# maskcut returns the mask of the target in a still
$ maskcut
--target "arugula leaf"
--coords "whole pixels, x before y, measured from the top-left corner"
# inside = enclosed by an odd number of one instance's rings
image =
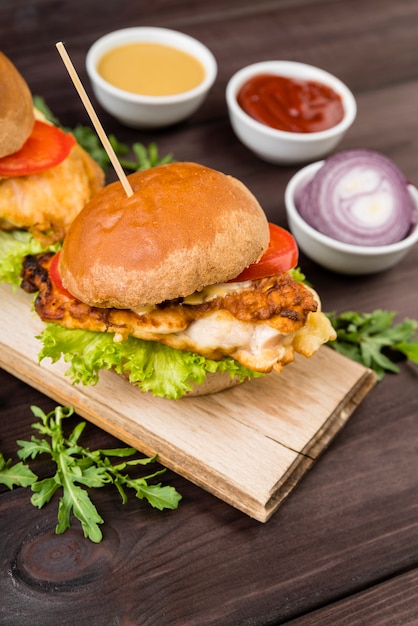
[[[57,491],[61,492],[59,500],[56,533],[61,534],[71,526],[71,514],[81,523],[84,535],[97,544],[102,538],[102,532],[99,526],[105,522],[94,505],[86,488],[99,488],[109,484],[114,484],[121,496],[123,504],[127,501],[126,488],[133,489],[137,498],[146,499],[155,509],[176,509],[182,496],[172,487],[159,484],[149,484],[148,481],[165,472],[164,467],[145,477],[133,478],[125,471],[138,465],[146,465],[155,461],[157,457],[126,459],[136,454],[136,450],[132,448],[98,449],[93,451],[78,444],[87,422],[79,422],[67,438],[64,433],[62,422],[75,412],[72,408],[57,406],[55,410],[46,414],[39,408],[34,406],[30,408],[39,421],[31,425],[42,437],[32,436],[30,441],[18,440],[18,455],[22,460],[33,459],[42,454],[48,454],[55,463],[56,471],[54,476],[41,480],[22,462],[12,467],[0,456],[0,481],[8,485],[18,484],[22,486],[31,486],[33,493],[31,500],[32,504],[39,508],[50,502]],[[113,464],[111,460],[113,457],[125,459],[121,463]]]
[[[59,119],[55,116],[42,97],[34,95],[33,100],[34,107],[44,115],[46,119],[56,126],[60,126]]]
[[[111,163],[107,153],[97,135],[91,128],[79,124],[71,130],[76,140],[79,144],[99,165],[105,172]],[[114,149],[116,155],[118,156],[119,153],[114,142],[110,136],[109,141]]]
[[[0,483],[6,485],[11,491],[15,485],[16,486],[27,487],[31,485],[36,481],[37,477],[26,465],[21,462],[19,462],[13,465],[11,459],[6,461],[2,453],[0,451]]]
[[[397,344],[396,349],[405,355],[407,359],[415,363],[418,363],[418,339],[413,341],[402,341]]]
[[[132,149],[136,160],[128,160],[119,158],[121,165],[126,169],[134,170],[135,171],[148,169],[160,165],[171,162],[173,159],[171,153],[162,158],[159,157],[157,144],[153,142],[147,148],[143,145],[139,143],[133,143]]]
[[[148,147],[140,143],[136,142],[130,147],[127,145],[119,142],[114,135],[109,135],[109,141],[122,166],[127,170],[136,171],[146,169],[167,163],[172,162],[173,158],[172,153],[160,158],[156,143],[150,143]],[[34,95],[34,104],[37,109],[43,113],[47,119],[67,132],[72,132],[77,141],[92,158],[105,170],[111,165],[108,155],[96,133],[92,128],[80,124],[72,129],[62,126],[47,105],[43,98]],[[121,158],[131,152],[134,158],[129,159]]]
[[[390,357],[399,353],[418,365],[418,338],[414,338],[418,325],[418,321],[406,318],[401,323],[393,324],[396,312],[378,309],[370,313],[363,313],[351,311],[347,311],[340,314],[332,313],[326,313],[337,334],[337,339],[328,343],[331,348],[353,360],[359,362],[375,371],[380,381],[387,372],[399,373],[399,368]]]

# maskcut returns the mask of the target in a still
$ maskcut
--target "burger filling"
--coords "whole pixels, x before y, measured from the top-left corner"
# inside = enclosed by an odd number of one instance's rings
[[[134,311],[126,309],[108,309],[89,306],[61,291],[49,277],[49,267],[52,254],[27,257],[23,265],[22,286],[27,292],[38,292],[35,302],[35,310],[43,321],[52,322],[68,329],[81,329],[105,333],[112,333],[114,342],[119,343],[131,337],[161,343],[177,350],[193,352],[215,361],[230,357],[252,371],[266,373],[274,369],[278,371],[285,365],[294,360],[295,351],[309,358],[324,343],[332,338],[333,331],[327,318],[320,311],[319,300],[315,292],[285,273],[242,283],[232,283],[209,288],[198,294]]]

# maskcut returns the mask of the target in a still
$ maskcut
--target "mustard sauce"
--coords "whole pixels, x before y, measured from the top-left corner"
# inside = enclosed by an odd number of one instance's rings
[[[179,49],[158,43],[139,42],[124,45],[114,48],[103,55],[98,64],[98,72],[105,80],[114,86],[129,92],[143,95],[154,96],[174,95],[188,91],[196,87],[203,81],[205,73],[203,66],[194,56]]]

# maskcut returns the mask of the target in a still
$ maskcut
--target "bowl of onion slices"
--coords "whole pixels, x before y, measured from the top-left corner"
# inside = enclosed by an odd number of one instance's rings
[[[399,262],[418,241],[418,191],[406,178],[399,168],[383,154],[369,150],[358,149],[339,152],[322,161],[313,163],[299,170],[290,180],[285,191],[285,203],[289,226],[302,252],[325,268],[343,274],[354,275],[375,273],[387,270]]]

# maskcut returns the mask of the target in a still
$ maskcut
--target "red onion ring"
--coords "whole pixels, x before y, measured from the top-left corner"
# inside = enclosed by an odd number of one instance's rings
[[[387,245],[402,240],[408,235],[414,220],[414,207],[405,176],[392,161],[380,153],[362,149],[342,151],[328,158],[312,179],[298,194],[297,207],[300,214],[307,223],[320,232],[334,239],[350,244],[368,246],[378,246]]]

